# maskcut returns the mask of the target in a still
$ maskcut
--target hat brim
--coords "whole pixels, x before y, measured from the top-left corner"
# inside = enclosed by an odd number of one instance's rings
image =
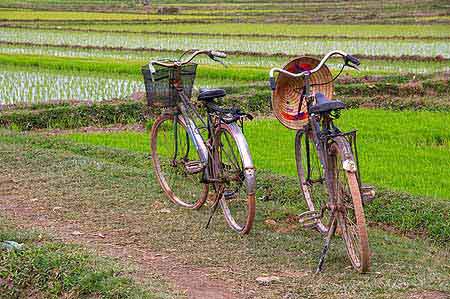
[[[303,78],[293,78],[287,75],[280,73],[276,81],[276,87],[272,95],[272,105],[273,111],[276,117],[282,124],[288,128],[297,130],[301,129],[308,124],[308,117],[306,100],[300,101],[304,86],[304,82]],[[332,74],[326,65],[323,65],[320,70],[311,75],[310,80],[313,93],[320,92],[324,94],[327,98],[332,99],[334,90],[332,83],[321,85],[314,85],[328,82],[332,80]],[[306,70],[310,70],[316,67],[321,61],[311,57],[304,56],[293,59],[282,68],[293,73],[299,73]]]

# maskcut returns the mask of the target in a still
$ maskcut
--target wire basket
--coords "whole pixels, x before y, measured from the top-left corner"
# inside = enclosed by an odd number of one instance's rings
[[[176,106],[180,99],[175,87],[171,83],[175,78],[177,69],[154,65],[155,71],[154,73],[151,72],[148,65],[142,66],[142,72],[144,79],[148,105],[158,107],[169,107]],[[191,97],[193,85],[195,79],[197,64],[192,63],[181,66],[181,81],[185,95],[189,98]]]

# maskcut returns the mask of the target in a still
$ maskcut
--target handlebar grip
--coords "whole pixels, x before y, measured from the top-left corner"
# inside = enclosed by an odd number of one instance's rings
[[[223,52],[215,51],[211,51],[211,55],[215,57],[224,58],[228,57],[227,56],[227,54]]]
[[[275,78],[274,77],[270,77],[269,81],[270,87],[272,90],[275,90],[276,84]]]
[[[360,65],[360,61],[355,57],[349,54],[347,54],[346,59],[354,64],[358,66]]]
[[[149,69],[151,73],[152,74],[156,73],[156,70],[154,66],[153,67],[153,62],[150,62],[148,65]]]

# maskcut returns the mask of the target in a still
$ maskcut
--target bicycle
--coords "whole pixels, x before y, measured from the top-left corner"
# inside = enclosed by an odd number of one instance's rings
[[[175,204],[188,209],[199,209],[211,197],[212,204],[206,228],[210,225],[211,220],[218,206],[222,208],[227,224],[235,231],[241,234],[247,234],[251,229],[255,215],[255,195],[256,183],[255,170],[246,139],[242,132],[244,118],[252,120],[252,116],[235,108],[222,108],[217,101],[227,95],[224,89],[200,89],[197,100],[206,111],[206,120],[190,100],[196,72],[197,64],[190,62],[197,56],[203,54],[215,61],[222,62],[219,58],[227,58],[225,53],[208,50],[194,51],[187,59],[181,61],[182,57],[190,51],[186,52],[177,60],[154,60],[142,68],[146,89],[147,99],[150,106],[162,108],[163,112],[154,122],[151,129],[150,145],[153,168],[158,182],[169,199]],[[214,196],[208,196],[212,189]]]
[[[331,51],[320,62],[312,58],[299,58],[286,65],[283,69],[273,68],[269,74],[269,83],[273,92],[272,105],[278,119],[286,126],[297,130],[295,142],[296,163],[300,186],[309,210],[299,215],[299,221],[305,228],[314,228],[326,235],[324,245],[316,272],[321,272],[331,240],[337,230],[343,238],[349,258],[353,267],[360,272],[369,271],[370,257],[367,230],[363,204],[373,199],[375,191],[370,187],[361,185],[356,144],[356,131],[343,132],[334,124],[334,120],[339,118],[341,110],[345,108],[345,104],[338,100],[329,100],[332,95],[331,84],[342,72],[345,67],[357,68],[360,63],[358,59],[341,51]],[[343,58],[344,62],[339,73],[333,78],[325,64],[329,58],[337,54]],[[318,90],[323,85],[328,97]],[[321,78],[312,82],[312,78],[320,73]],[[279,75],[275,81],[274,75],[276,71]]]

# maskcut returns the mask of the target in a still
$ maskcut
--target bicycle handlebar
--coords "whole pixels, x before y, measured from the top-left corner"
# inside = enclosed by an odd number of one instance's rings
[[[294,78],[302,77],[308,75],[310,75],[318,71],[325,63],[330,57],[334,55],[338,55],[342,56],[345,60],[346,64],[349,61],[356,65],[360,65],[360,61],[355,57],[348,54],[342,51],[336,50],[334,50],[325,55],[323,59],[321,61],[314,69],[295,74],[280,68],[272,68],[269,73],[269,80],[270,86],[272,90],[275,90],[276,84],[275,78],[274,77],[274,73],[276,72],[285,74]]]
[[[225,58],[227,57],[226,53],[218,51],[212,51],[210,52],[212,56],[221,58]]]
[[[191,54],[187,59],[183,61],[165,62],[154,60],[153,60],[149,63],[149,67],[152,73],[156,72],[155,71],[153,67],[153,64],[159,65],[165,67],[178,67],[189,63],[197,56],[201,54],[205,54],[213,60],[215,60],[216,57],[221,58],[225,58],[227,57],[226,53],[218,51],[208,50],[198,50]]]
[[[351,62],[357,66],[361,65],[360,64],[360,61],[355,57],[351,55],[347,54],[346,59]]]

